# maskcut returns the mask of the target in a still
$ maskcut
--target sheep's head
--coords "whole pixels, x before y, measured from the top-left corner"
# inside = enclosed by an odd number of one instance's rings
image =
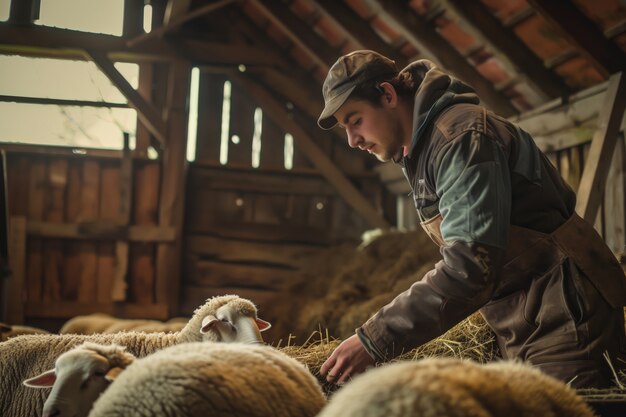
[[[197,309],[188,324],[179,334],[180,342],[205,341],[217,341],[229,343],[233,342],[248,343],[260,343],[264,342],[259,332],[269,329],[271,324],[257,317],[257,310],[252,302],[234,295],[228,295],[211,298],[202,306]]]
[[[116,345],[101,345],[87,342],[59,356],[55,363],[55,368],[24,381],[24,385],[35,388],[53,388],[44,404],[42,417],[86,417],[91,409],[93,404],[98,397],[118,375],[125,368],[134,361],[134,356],[124,350],[126,348]]]

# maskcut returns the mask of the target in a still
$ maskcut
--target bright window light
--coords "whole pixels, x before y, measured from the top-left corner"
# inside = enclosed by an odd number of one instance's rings
[[[41,58],[32,58],[17,56],[0,55],[0,94],[18,96],[97,101],[104,101],[114,103],[127,103],[126,99],[102,72],[91,62]],[[139,65],[130,63],[115,63],[116,68],[135,89],[138,85]]]
[[[260,161],[262,142],[261,144],[262,131],[263,113],[261,108],[257,107],[254,113],[254,131],[252,141],[252,167],[257,169],[260,165]]]
[[[144,32],[149,33],[152,29],[153,9],[151,4],[145,4],[143,10],[143,28]]]
[[[0,21],[7,21],[10,15],[10,0],[0,0]]]
[[[223,165],[227,164],[228,160],[229,131],[230,119],[231,97],[231,85],[230,81],[225,81],[223,89],[222,121],[221,127],[220,158],[220,163]]]
[[[122,36],[124,15],[124,0],[41,0],[40,7],[40,17],[35,23],[40,25],[57,27],[81,31],[108,34],[118,36]]]
[[[290,170],[293,168],[293,160],[294,148],[293,137],[290,133],[286,133],[284,137],[284,165],[285,169]]]
[[[190,93],[187,136],[187,161],[191,162],[195,160],[196,154],[197,135],[198,115],[199,76],[200,73],[198,68],[194,67],[191,72]]]
[[[231,138],[231,142],[234,144],[239,144],[240,142],[240,137],[237,135],[233,135]]]
[[[133,135],[136,131],[137,116],[135,110],[120,108],[103,108],[0,102],[0,142],[8,142],[106,149],[123,149],[123,131]]]

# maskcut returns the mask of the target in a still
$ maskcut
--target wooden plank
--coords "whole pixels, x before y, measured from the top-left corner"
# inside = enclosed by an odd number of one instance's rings
[[[63,156],[77,158],[120,159],[122,155],[121,151],[113,150],[96,149],[80,148],[64,146],[43,145],[16,143],[1,143],[0,148],[6,150],[8,154],[15,155],[22,155],[31,156],[38,155],[51,157],[56,156]]]
[[[98,218],[99,201],[101,184],[100,177],[100,166],[98,162],[90,161],[85,161],[83,165],[82,176],[80,205],[80,213],[78,218],[83,221],[90,221]],[[97,247],[95,243],[91,242],[81,242],[79,245],[81,268],[79,279],[79,284],[77,290],[77,301],[87,303],[96,301],[96,296],[97,286],[96,282],[97,272]]]
[[[200,259],[190,255],[186,260],[187,269],[184,285],[194,285],[208,287],[237,287],[261,289],[276,290],[285,289],[292,281],[296,275],[296,271],[277,267],[236,263],[231,263]]]
[[[62,284],[62,299],[66,301],[77,299],[78,289],[80,282],[80,276],[82,267],[81,262],[81,245],[77,242],[66,242],[66,249],[63,281]],[[70,161],[68,169],[68,182],[66,190],[66,210],[65,217],[67,222],[77,222],[80,216],[81,206],[82,174],[83,160],[74,159]],[[33,222],[29,222],[28,226],[31,227],[31,233],[38,233],[46,229],[46,227],[34,229],[37,225]]]
[[[11,1],[10,4],[9,18],[9,22],[22,25],[26,25],[31,24],[34,20],[38,18],[38,9],[39,1],[35,2],[35,0],[23,0],[19,1]]]
[[[281,227],[286,218],[287,204],[287,196],[283,195],[276,195],[258,194],[254,196],[253,205],[253,221],[257,223],[266,224],[274,224]]]
[[[251,222],[232,222],[215,220],[207,223],[205,227],[188,228],[189,233],[203,233],[226,238],[253,239],[265,242],[288,242],[327,245],[331,243],[330,232],[328,229],[315,228],[310,226],[296,223],[286,223],[280,228],[273,225],[256,224]]]
[[[124,142],[124,157],[121,163],[120,172],[120,179],[118,191],[120,196],[120,202],[118,212],[116,218],[118,224],[122,225],[126,225],[130,224],[133,188],[133,162],[129,147],[129,137],[125,133]],[[119,240],[115,243],[116,265],[115,272],[110,290],[110,296],[112,300],[117,302],[126,300],[128,267],[129,261],[129,243],[126,241]]]
[[[607,176],[604,195],[603,207],[607,215],[604,219],[605,241],[609,247],[618,258],[623,254],[626,248],[626,237],[625,233],[626,229],[626,208],[624,205],[624,195],[626,172],[624,169],[624,155],[625,147],[623,134],[620,134],[612,158]]]
[[[122,239],[137,242],[169,242],[174,240],[176,236],[176,232],[172,227],[156,226],[121,226],[115,222],[104,220],[96,220],[73,223],[58,223],[38,221],[28,222],[27,229],[29,235],[39,237],[50,237],[89,240],[117,240]]]
[[[254,102],[250,100],[246,91],[235,84],[232,86],[231,95],[229,138],[228,165],[233,163],[245,166],[252,167],[252,145],[255,126],[254,118],[256,106]],[[232,139],[234,135],[238,136],[239,142],[235,143]],[[270,152],[270,148],[262,149],[263,152]],[[266,144],[265,135],[260,139]]]
[[[141,305],[132,303],[114,304],[101,304],[93,302],[89,303],[60,301],[47,303],[35,302],[27,302],[24,307],[26,316],[33,318],[65,318],[65,319],[79,315],[85,315],[97,312],[108,314],[118,317],[131,318],[146,318],[164,320],[169,318],[167,305],[163,304],[159,304]]]
[[[157,304],[165,303],[169,305],[172,312],[177,310],[179,287],[179,279],[181,272],[181,238],[184,212],[186,164],[187,100],[191,69],[190,63],[181,61],[171,64],[168,79],[168,95],[166,103],[166,114],[168,114],[168,136],[171,140],[164,154],[162,171],[163,173],[158,211],[159,215],[159,225],[175,228],[177,238],[170,244],[158,244],[155,290]]]
[[[554,98],[568,95],[573,91],[566,84],[563,79],[553,72],[545,68],[544,64],[516,34],[513,30],[504,26],[499,19],[494,16],[482,1],[447,0],[446,5],[451,8],[462,17],[464,23],[472,26],[490,46],[492,46],[514,65],[519,73],[524,73],[527,81],[533,84],[549,98]]]
[[[149,32],[132,39],[127,42],[127,46],[135,46],[153,38],[161,38],[167,33],[179,27],[186,22],[204,15],[228,5],[234,2],[234,0],[219,0],[196,8],[190,12],[178,16],[174,16],[166,12],[166,20],[164,25],[158,27]],[[172,10],[169,7],[168,10]]]
[[[286,171],[282,173],[269,173],[261,171],[235,170],[208,168],[193,166],[190,170],[188,183],[190,191],[196,199],[201,193],[209,193],[213,191],[234,191],[249,192],[257,194],[269,194],[274,195],[278,194],[301,195],[321,195],[332,196],[337,195],[336,190],[331,186],[320,176],[298,176]]]
[[[219,163],[220,157],[221,124],[222,120],[224,83],[227,79],[224,75],[201,73],[199,85],[198,114],[204,115],[198,118],[198,126],[196,156],[196,162],[209,161]]]
[[[88,50],[87,53],[92,60],[98,67],[109,79],[116,88],[118,88],[128,101],[131,107],[137,111],[138,118],[151,133],[163,144],[167,143],[166,125],[156,109],[140,95],[114,66],[105,53],[92,50]]]
[[[88,33],[81,31],[38,26],[23,26],[0,23],[0,53],[48,57],[63,59],[86,60],[84,50],[89,50],[107,55],[113,61],[136,62],[146,61],[153,62],[168,62],[180,59],[181,51],[185,50],[185,55],[199,65],[205,64],[220,65],[274,66],[276,62],[269,57],[266,51],[260,50],[255,45],[239,45],[235,49],[228,43],[188,40],[177,40],[175,45],[167,40],[152,39],[138,47],[131,48],[126,45],[126,40],[118,36]]]
[[[6,319],[8,323],[15,324],[20,324],[24,323],[24,307],[25,295],[26,251],[26,218],[22,216],[16,216],[10,218],[9,253],[10,268],[11,273],[7,287],[7,302]]]
[[[595,219],[599,208],[609,167],[610,159],[614,151],[619,129],[626,106],[626,77],[621,73],[611,76],[607,90],[604,108],[600,113],[598,124],[598,129],[594,135],[588,157],[586,161],[578,193],[576,210],[580,216],[589,221]]]
[[[120,180],[120,166],[116,163],[101,163],[101,183],[99,199],[99,218],[103,221],[108,221],[112,223],[116,223],[119,210],[121,205],[119,188]],[[101,303],[108,303],[112,302],[111,290],[116,269],[115,248],[113,242],[98,242],[97,247],[97,270],[96,293],[96,302]]]
[[[346,177],[319,148],[312,137],[293,120],[285,110],[284,106],[273,98],[269,92],[256,83],[242,76],[237,76],[236,80],[241,85],[258,101],[267,113],[275,122],[284,127],[293,134],[294,138],[302,149],[309,157],[311,161],[337,190],[338,192],[354,210],[366,219],[371,227],[389,228],[388,224]]]
[[[129,290],[130,297],[140,304],[155,302],[155,289],[156,275],[155,268],[156,262],[155,257],[156,249],[154,244],[146,243],[133,243],[130,248],[130,267]],[[135,176],[135,200],[133,204],[133,213],[134,223],[143,227],[157,227],[157,214],[160,180],[160,166],[155,163],[146,163],[136,167]],[[172,232],[172,241],[174,237],[174,229],[170,228]]]
[[[124,0],[124,8],[123,29],[122,31],[125,38],[136,36],[143,32],[143,25],[144,3],[133,0]]]
[[[482,101],[492,109],[496,110],[501,115],[505,117],[518,113],[507,97],[495,89],[492,83],[481,75],[476,68],[472,65],[450,44],[444,39],[426,19],[412,11],[408,11],[406,6],[398,2],[385,2],[378,0],[364,0],[372,8],[373,13],[383,18],[400,31],[419,49],[422,44],[430,51],[436,51],[435,55],[445,69],[449,70],[459,78],[471,85],[478,93]]]
[[[42,220],[44,216],[45,180],[47,165],[44,160],[38,158],[31,161],[30,167],[28,212],[27,221],[33,221]],[[40,301],[42,297],[42,285],[43,263],[42,243],[41,239],[35,238],[29,241],[28,245],[26,277],[27,300],[32,301]]]
[[[528,0],[532,7],[554,26],[561,30],[568,42],[576,47],[580,53],[587,57],[597,70],[605,77],[626,69],[626,53],[615,43],[605,37],[601,29],[570,0],[557,1],[548,1]]]
[[[265,242],[261,243],[252,241],[246,241],[202,235],[189,235],[185,241],[186,252],[200,256],[204,259],[211,259],[216,261],[266,265],[292,269],[301,267],[303,261],[320,253],[320,248],[315,246],[294,243],[286,244]]]
[[[9,211],[10,215],[15,216],[26,216],[28,211],[29,173],[29,159],[21,155],[17,155],[9,154],[7,161],[7,179]]]
[[[44,269],[42,295],[43,301],[55,301],[61,299],[61,282],[64,274],[63,267],[63,242],[57,239],[47,239],[43,244],[43,257]],[[46,210],[44,217],[46,221],[60,222],[64,221],[65,197],[64,199],[67,182],[68,168],[68,164],[66,159],[56,159],[49,162],[48,169],[47,186],[48,184]]]
[[[139,82],[137,92],[148,102],[152,102],[152,92],[154,77],[154,64],[148,63],[139,63]],[[134,158],[141,157],[147,157],[148,149],[151,143],[151,138],[149,130],[141,123],[138,123],[136,130],[136,142],[133,154]],[[122,152],[122,158],[123,156],[123,150]]]
[[[349,6],[344,2],[333,0],[314,0],[325,14],[337,25],[345,30],[352,41],[356,43],[359,49],[369,49],[374,50],[394,60],[400,69],[406,66],[409,62],[406,57],[402,56],[395,48],[383,40],[373,29],[368,22],[359,15]]]

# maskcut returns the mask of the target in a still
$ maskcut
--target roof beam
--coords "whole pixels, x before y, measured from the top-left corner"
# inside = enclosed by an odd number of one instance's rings
[[[556,1],[548,1],[528,0],[532,7],[553,25],[560,29],[567,40],[589,59],[596,69],[605,77],[626,69],[626,53],[612,41],[606,38],[603,33],[591,19],[578,9],[574,3],[568,0]]]
[[[473,26],[476,31],[480,33],[484,41],[492,45],[505,56],[516,68],[518,72],[525,73],[529,82],[533,84],[549,98],[554,98],[569,95],[572,91],[559,76],[545,68],[541,59],[532,52],[525,43],[520,40],[511,29],[504,27],[500,21],[494,16],[482,2],[478,1],[456,0],[447,0],[448,5],[467,22]]]
[[[174,17],[166,13],[166,17],[170,16],[172,19],[166,19],[167,23],[149,32],[132,39],[127,42],[128,46],[135,46],[146,41],[146,40],[158,37],[159,38],[163,37],[166,33],[174,30],[188,21],[207,14],[211,12],[219,9],[232,3],[237,0],[218,0],[220,1],[213,2],[198,8],[186,14]],[[168,3],[168,10],[170,8]]]
[[[226,43],[184,40],[178,41],[175,47],[164,40],[151,39],[139,47],[128,47],[124,39],[115,36],[99,34],[94,34],[71,30],[34,26],[22,26],[0,23],[0,53],[17,54],[36,56],[44,56],[68,59],[85,59],[83,51],[87,49],[104,53],[112,60],[136,62],[145,61],[164,61],[179,60],[182,52],[195,64],[254,65],[275,66],[275,61],[269,58],[267,53],[254,46],[240,45],[235,48]]]
[[[473,87],[477,92],[484,103],[501,115],[507,117],[518,113],[507,97],[496,90],[491,82],[485,78],[451,45],[438,33],[426,19],[411,11],[403,3],[394,1],[364,0],[367,4],[374,8],[374,12],[382,16],[404,33],[407,38],[418,47],[423,44],[429,51],[436,51],[436,55],[442,66]]]
[[[247,78],[240,75],[233,75],[233,80],[243,86],[248,93],[261,104],[262,108],[275,123],[291,133],[302,152],[320,172],[336,189],[338,193],[346,202],[350,206],[366,220],[370,227],[388,228],[389,224],[351,182],[347,179],[343,173],[317,145],[306,129],[290,117],[285,107],[277,100],[263,87]]]
[[[140,95],[114,66],[104,53],[97,51],[87,51],[87,54],[99,68],[120,91],[127,99],[131,107],[137,111],[138,118],[146,127],[159,141],[163,145],[167,145],[167,126],[157,110]]]
[[[273,0],[250,0],[278,27],[287,34],[292,41],[306,52],[317,65],[327,71],[341,54],[330,47],[328,43],[313,31],[302,19],[292,12],[286,4]]]
[[[379,37],[369,24],[354,11],[351,7],[347,6],[344,2],[335,0],[312,0],[321,10],[339,26],[363,49],[369,49],[374,50],[394,60],[400,70],[409,63],[406,57],[402,56],[398,51]]]
[[[583,218],[592,224],[594,223],[604,192],[607,178],[621,123],[626,107],[626,76],[621,72],[611,76],[606,92],[604,108],[600,110],[597,129],[593,137],[577,194],[576,212]]]

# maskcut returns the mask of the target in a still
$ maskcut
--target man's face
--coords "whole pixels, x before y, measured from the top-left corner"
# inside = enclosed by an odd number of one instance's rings
[[[392,106],[382,97],[380,107],[374,106],[369,101],[348,99],[334,115],[340,126],[346,130],[349,147],[358,148],[376,156],[381,162],[392,160],[399,161],[403,154],[402,139],[398,117]]]

